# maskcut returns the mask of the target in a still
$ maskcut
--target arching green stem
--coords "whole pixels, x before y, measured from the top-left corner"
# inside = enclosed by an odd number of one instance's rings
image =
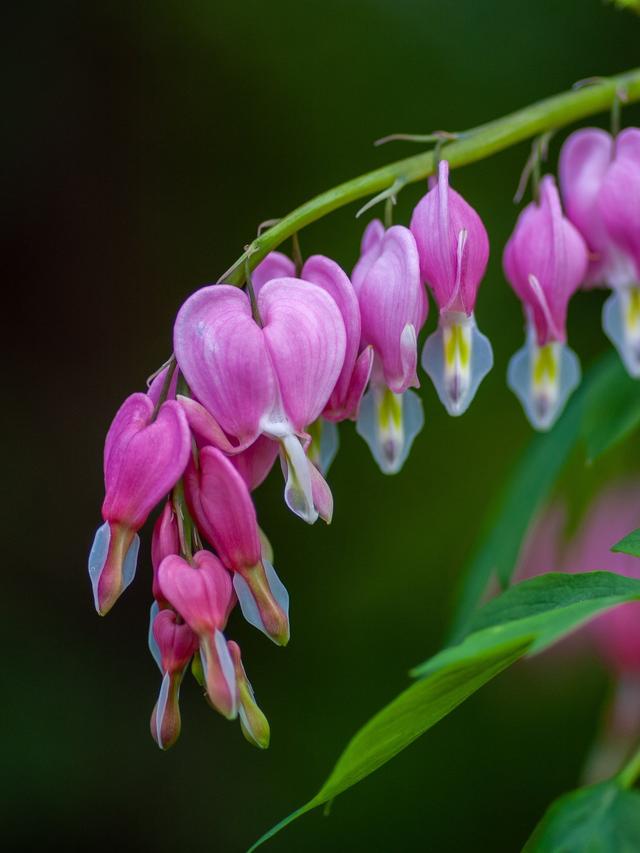
[[[640,101],[640,68],[551,97],[466,132],[444,146],[443,150],[452,168],[478,161],[529,138],[563,127],[590,116],[610,109],[620,92],[625,92],[627,102]],[[343,183],[307,201],[253,240],[225,278],[226,282],[237,285],[243,284],[245,277],[245,259],[252,269],[268,253],[301,229],[339,208],[364,197],[389,190],[396,182],[409,183],[422,180],[433,174],[435,165],[434,151],[427,151],[392,163]]]

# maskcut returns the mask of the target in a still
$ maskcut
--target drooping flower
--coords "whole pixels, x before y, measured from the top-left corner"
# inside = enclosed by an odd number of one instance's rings
[[[288,469],[285,499],[292,510],[309,522],[315,521],[319,514],[313,504],[311,472],[299,436],[320,415],[336,384],[344,362],[346,339],[344,323],[336,303],[322,288],[300,279],[281,278],[271,280],[258,291],[257,302],[261,325],[253,318],[248,296],[234,287],[219,285],[203,288],[188,299],[179,312],[174,329],[175,351],[179,366],[198,403],[192,401],[187,412],[192,429],[205,431],[205,425],[194,426],[193,413],[205,411],[209,418],[208,432],[214,445],[228,450],[213,436],[212,423],[232,441],[235,452],[246,448],[261,434],[279,441]]]
[[[320,418],[307,426],[306,431],[312,438],[307,455],[325,476],[338,449],[339,439],[335,424],[346,419],[356,420],[361,400],[369,380],[373,358],[373,352],[370,346],[361,347],[361,321],[358,300],[352,284],[344,270],[334,261],[322,255],[315,255],[308,258],[301,269],[300,278],[319,286],[333,298],[341,313],[346,332],[345,355],[340,375]],[[282,253],[272,252],[258,264],[252,275],[253,286],[256,293],[270,280],[279,276],[295,276],[295,263]]]
[[[192,461],[185,474],[185,493],[190,510],[204,536],[215,548],[222,562],[233,574],[233,584],[245,619],[280,645],[286,645],[289,638],[288,606],[289,602],[287,591],[269,562],[265,559],[255,511],[247,485],[230,460],[217,448],[209,446],[202,449],[199,455],[198,468]]]
[[[360,307],[363,344],[373,348],[374,358],[369,392],[363,398],[357,423],[357,430],[367,443],[382,472],[389,474],[399,471],[407,457],[413,440],[422,428],[424,419],[420,398],[408,388],[420,386],[417,376],[417,336],[426,319],[428,304],[420,279],[418,251],[411,231],[403,226],[393,226],[386,231],[380,221],[374,220],[367,226],[362,239],[360,258],[351,275]]]
[[[235,602],[231,577],[217,557],[207,550],[194,553],[191,564],[180,556],[170,555],[163,560],[158,571],[158,578],[162,594],[197,636],[203,665],[207,693],[212,704],[223,716],[232,719],[237,716],[237,697],[234,667],[223,632],[230,612]]]
[[[588,260],[586,244],[577,229],[563,215],[557,188],[552,176],[545,176],[540,183],[540,201],[530,203],[521,213],[513,233],[504,250],[503,261],[505,276],[523,304],[527,327],[527,343],[511,359],[508,371],[508,384],[520,400],[532,425],[539,430],[549,429],[559,416],[569,397],[580,381],[580,366],[576,354],[566,346],[566,319],[569,300],[584,278]]]
[[[563,145],[559,163],[560,183],[567,214],[585,238],[590,251],[590,262],[585,281],[586,285],[603,284],[614,291],[604,304],[602,321],[605,332],[617,349],[631,377],[640,377],[640,215],[638,211],[640,200],[640,130],[636,128],[625,129],[615,140],[608,132],[594,128],[587,128],[571,134]]]
[[[184,471],[189,457],[191,442],[187,420],[181,407],[175,400],[161,404],[154,421],[154,404],[146,394],[136,393],[125,400],[115,417],[106,437],[104,452],[105,497],[102,508],[104,523],[96,533],[89,558],[89,572],[92,584],[96,609],[102,615],[106,614],[135,575],[139,542],[137,531],[142,527],[151,511],[173,487]]]
[[[468,408],[481,382],[493,365],[493,353],[489,341],[477,328],[474,311],[478,288],[486,270],[489,254],[489,242],[486,230],[478,214],[448,183],[449,164],[444,159],[439,165],[437,182],[417,205],[413,213],[410,226],[418,248],[422,278],[430,286],[439,309],[438,329],[426,341],[422,356],[422,365],[432,380],[440,398],[450,415],[460,415]]]
[[[152,625],[153,638],[158,652],[158,663],[163,676],[159,696],[152,712],[150,724],[152,736],[160,748],[165,750],[174,745],[180,735],[181,723],[179,704],[180,687],[185,670],[193,655],[198,648],[198,637],[185,622],[180,623],[176,613],[170,609],[165,609],[157,613]]]

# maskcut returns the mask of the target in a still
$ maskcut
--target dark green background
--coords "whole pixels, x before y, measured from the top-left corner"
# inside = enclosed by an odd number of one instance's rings
[[[480,326],[492,339],[497,363],[464,419],[448,419],[426,376],[422,392],[428,421],[401,475],[384,479],[350,424],[342,429],[342,449],[330,476],[336,509],[333,526],[308,528],[284,510],[277,473],[257,495],[261,520],[276,548],[276,564],[292,595],[293,641],[280,650],[233,616],[227,633],[241,643],[249,675],[272,726],[272,748],[263,754],[245,744],[238,728],[210,712],[190,679],[183,689],[183,733],[177,748],[163,755],[149,737],[148,720],[160,679],[146,647],[150,568],[145,546],[136,583],[106,620],[94,615],[85,560],[100,515],[102,438],[122,397],[137,389],[171,351],[170,325],[183,298],[229,266],[263,220],[276,217],[320,190],[416,149],[407,145],[373,149],[371,140],[390,132],[464,129],[566,88],[579,79],[638,65],[640,22],[596,0],[305,0],[301,2],[158,2],[24,3],[14,16],[4,51],[4,164],[9,173],[9,217],[3,228],[11,267],[4,286],[7,327],[3,620],[3,724],[1,824],[10,849],[240,851],[279,818],[313,794],[353,731],[407,683],[407,670],[439,647],[450,615],[455,587],[479,530],[484,510],[531,433],[517,402],[504,386],[506,363],[523,339],[521,309],[502,278],[500,255],[517,213],[511,201],[528,148],[527,144],[454,174],[453,183],[483,215],[492,241],[492,257],[476,310]],[[500,678],[385,768],[336,801],[330,819],[311,813],[271,843],[273,851],[517,851],[550,800],[576,783],[607,687],[605,673],[592,664],[569,671],[523,664]],[[350,269],[356,259],[362,226],[351,206],[302,233],[303,252],[326,252]],[[576,297],[570,311],[570,338],[585,364],[607,346],[600,329],[601,292]],[[425,186],[402,192],[397,219],[405,222]]]

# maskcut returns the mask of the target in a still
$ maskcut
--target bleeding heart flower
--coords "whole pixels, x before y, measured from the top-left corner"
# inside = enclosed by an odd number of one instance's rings
[[[225,566],[234,573],[233,583],[244,617],[279,645],[286,645],[289,639],[288,594],[273,568],[264,557],[255,510],[247,485],[230,460],[216,447],[204,447],[199,454],[198,467],[192,461],[185,474],[185,495],[191,512],[204,536],[215,548]]]
[[[385,231],[381,222],[374,220],[365,230],[361,247],[361,256],[352,273],[352,279],[360,307],[362,327],[362,343],[373,348],[374,356],[370,389],[363,398],[357,423],[357,430],[367,442],[376,461],[384,473],[391,474],[399,471],[407,457],[411,444],[424,423],[421,400],[408,388],[419,387],[417,375],[417,336],[426,319],[428,304],[420,279],[418,252],[413,235],[406,227],[394,226]]]
[[[281,278],[269,281],[258,291],[257,302],[262,326],[253,318],[249,298],[236,288],[220,285],[203,288],[188,299],[178,314],[174,335],[176,357],[187,382],[199,402],[239,451],[249,446],[261,434],[280,441],[289,468],[289,479],[285,495],[290,508],[310,523],[319,516],[313,502],[308,462],[297,436],[321,414],[336,384],[344,362],[346,339],[344,323],[336,303],[322,288],[299,279]],[[191,404],[192,412],[198,404]]]
[[[236,684],[233,663],[229,654],[223,632],[235,600],[230,576],[218,558],[208,551],[200,551],[193,555],[192,565],[180,556],[170,555],[163,560],[158,571],[159,584],[164,597],[198,637],[208,696],[213,706],[228,719],[234,719],[237,713]]]
[[[549,429],[559,416],[569,397],[580,381],[580,367],[576,354],[566,346],[566,321],[568,302],[584,278],[588,260],[586,244],[578,231],[563,215],[555,182],[551,176],[545,176],[540,183],[540,201],[529,204],[521,213],[513,233],[504,250],[503,263],[506,277],[523,304],[527,325],[527,344],[510,360],[507,383],[520,400],[532,425],[539,430]]]
[[[477,328],[474,312],[478,288],[485,272],[489,255],[489,242],[486,230],[478,214],[448,183],[449,164],[444,160],[439,163],[438,180],[414,209],[410,226],[418,249],[422,279],[430,286],[439,309],[439,327],[426,341],[422,356],[422,365],[432,380],[440,398],[449,414],[456,416],[465,412],[475,395],[480,383],[493,366],[493,355],[490,342]]]
[[[163,402],[154,421],[154,404],[146,394],[138,393],[127,398],[117,413],[106,437],[104,452],[105,497],[102,508],[104,523],[96,533],[89,558],[89,573],[91,578],[96,609],[102,615],[107,613],[135,575],[139,542],[137,534],[153,508],[173,487],[181,476],[189,458],[191,439],[186,418],[180,405],[175,401]]]

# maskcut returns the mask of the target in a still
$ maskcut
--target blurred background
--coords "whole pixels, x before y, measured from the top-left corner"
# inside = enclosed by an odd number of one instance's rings
[[[506,363],[524,339],[521,309],[502,277],[500,255],[517,213],[512,201],[529,144],[453,173],[453,183],[481,213],[490,233],[493,257],[477,303],[478,324],[493,342],[496,364],[465,418],[449,419],[424,375],[422,392],[427,422],[403,472],[393,479],[382,476],[350,423],[342,428],[342,449],[330,473],[336,512],[331,527],[306,527],[284,509],[280,477],[274,474],[256,496],[261,520],[275,547],[277,568],[291,592],[293,642],[282,651],[233,616],[227,633],[242,644],[247,671],[272,727],[272,747],[261,754],[208,708],[190,677],[182,690],[183,734],[176,748],[163,755],[148,734],[160,677],[146,646],[151,569],[146,542],[135,583],[106,620],[94,613],[85,559],[100,517],[102,442],[115,410],[171,353],[171,323],[182,300],[201,284],[217,280],[266,219],[278,217],[317,192],[419,148],[398,144],[374,150],[371,141],[387,133],[465,129],[562,90],[581,78],[615,73],[638,64],[640,20],[598,0],[454,0],[349,0],[90,3],[62,1],[15,5],[4,51],[4,163],[9,196],[4,232],[11,269],[5,282],[9,385],[5,441],[4,720],[0,830],[8,850],[102,848],[237,852],[316,791],[353,731],[408,683],[407,670],[440,648],[460,580],[489,503],[532,434],[517,401],[505,386]],[[576,784],[610,683],[602,666],[590,660],[566,668],[520,665],[491,684],[383,769],[335,801],[330,818],[314,811],[271,842],[273,851],[513,851],[519,849],[550,800]],[[353,205],[301,233],[303,253],[324,252],[351,270],[364,224]],[[570,313],[570,341],[586,365],[608,346],[600,329],[601,291],[574,298]],[[402,191],[395,219],[405,224],[425,185]],[[638,108],[627,109],[622,119],[638,124]],[[554,166],[562,133],[551,145]]]

